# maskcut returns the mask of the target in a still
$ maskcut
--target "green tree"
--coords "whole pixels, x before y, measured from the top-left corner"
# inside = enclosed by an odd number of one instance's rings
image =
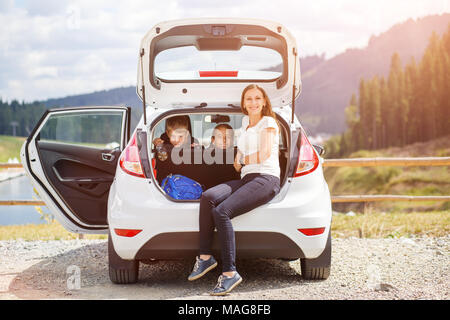
[[[341,153],[345,151],[355,151],[362,148],[369,149],[375,149],[393,146],[401,146],[419,141],[427,141],[450,133],[450,23],[446,32],[440,39],[435,32],[430,37],[429,43],[419,64],[412,58],[410,63],[403,68],[399,53],[394,53],[391,58],[391,65],[387,79],[375,77],[370,80],[361,79],[359,85],[359,102],[354,94],[345,112],[348,130],[340,136]]]
[[[409,107],[406,118],[405,122],[406,130],[406,144],[412,143],[419,140],[418,134],[420,131],[421,124],[420,109],[417,96],[419,91],[419,79],[417,65],[413,56],[411,61],[406,67],[406,83],[407,93],[409,94],[408,101]]]
[[[368,146],[371,149],[377,149],[379,146],[379,135],[381,120],[380,108],[381,102],[380,87],[380,83],[378,77],[374,77],[369,85],[369,96],[370,98],[368,104],[368,112],[370,115],[371,122],[370,120],[369,124],[370,138],[370,142]]]
[[[423,130],[421,138],[421,141],[426,141],[436,137],[436,124],[435,122],[436,118],[435,113],[438,102],[437,101],[437,92],[435,62],[431,50],[427,49],[421,62],[420,69],[420,78],[421,88],[419,92],[419,102],[421,106],[422,124]]]
[[[370,140],[369,142],[371,131],[370,133],[371,121],[370,114],[368,109],[368,105],[370,101],[370,95],[369,88],[367,82],[361,79],[359,89],[359,102],[358,106],[360,118],[360,128],[359,132],[362,141],[361,146],[366,147],[370,144]]]
[[[388,125],[388,117],[391,111],[390,112],[391,105],[391,101],[387,84],[387,83],[383,76],[380,81],[380,113],[379,144],[379,148],[386,148],[388,145],[387,139],[388,139],[387,133]]]
[[[353,94],[349,106],[345,110],[346,122],[349,132],[348,151],[359,150],[360,147],[362,147],[361,143],[360,120],[358,110],[358,102],[355,94]]]

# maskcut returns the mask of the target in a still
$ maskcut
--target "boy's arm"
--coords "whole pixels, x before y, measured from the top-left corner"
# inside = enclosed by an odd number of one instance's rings
[[[163,141],[161,138],[157,138],[153,140],[153,144],[156,146],[158,146],[164,143],[164,139]]]

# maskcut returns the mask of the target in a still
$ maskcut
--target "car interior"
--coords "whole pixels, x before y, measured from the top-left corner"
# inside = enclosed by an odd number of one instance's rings
[[[187,149],[177,150],[169,143],[165,143],[162,148],[156,148],[153,144],[152,155],[152,162],[154,177],[160,187],[164,178],[171,174],[180,174],[196,181],[202,185],[203,191],[227,181],[240,179],[240,174],[236,172],[233,165],[235,156],[237,151],[237,145],[236,132],[241,126],[243,114],[219,114],[205,113],[203,114],[193,114],[189,115],[190,121],[190,127],[188,131],[197,143],[193,146]],[[232,147],[227,150],[221,150],[214,147],[211,140],[212,135],[215,127],[222,124],[226,124],[232,127],[234,135]],[[282,182],[283,185],[289,155],[289,153],[286,143],[286,132],[281,129],[280,140],[280,150],[279,154]],[[154,128],[152,137],[152,141],[157,138],[161,137],[165,131],[165,120],[161,120]],[[183,160],[181,164],[171,158],[171,154],[177,154],[181,155]],[[208,155],[214,155],[214,162],[208,161]],[[214,151],[218,152],[217,157]]]

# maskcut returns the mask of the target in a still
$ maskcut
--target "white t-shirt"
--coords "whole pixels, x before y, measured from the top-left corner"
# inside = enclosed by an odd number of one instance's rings
[[[238,131],[238,148],[245,157],[258,151],[261,133],[266,128],[273,128],[276,130],[276,134],[269,158],[259,164],[251,164],[243,166],[241,172],[241,178],[250,173],[256,173],[272,175],[280,178],[279,151],[279,129],[277,123],[274,118],[265,115],[255,126],[247,129],[249,125],[249,116],[244,116],[242,120],[242,126]]]

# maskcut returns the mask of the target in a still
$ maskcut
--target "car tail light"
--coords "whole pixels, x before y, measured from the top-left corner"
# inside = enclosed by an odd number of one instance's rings
[[[127,173],[134,176],[138,177],[145,178],[140,161],[139,153],[136,141],[136,134],[134,134],[130,142],[124,150],[120,159],[120,167]]]
[[[299,155],[297,167],[294,177],[302,176],[308,174],[312,172],[317,168],[319,164],[319,160],[317,155],[314,150],[314,149],[306,137],[306,133],[302,132],[301,137],[301,142]]]
[[[141,229],[114,229],[115,233],[119,236],[128,237],[133,237],[135,236],[143,230]]]
[[[325,227],[320,227],[322,228],[310,228],[298,229],[300,232],[307,236],[313,236],[323,234],[325,230]]]
[[[201,77],[237,77],[238,75],[238,71],[199,71],[200,78]]]

